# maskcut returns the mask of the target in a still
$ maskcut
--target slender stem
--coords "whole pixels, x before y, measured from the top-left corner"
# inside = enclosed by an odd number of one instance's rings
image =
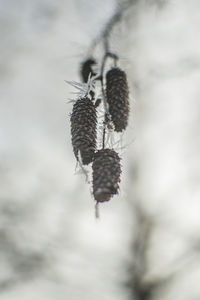
[[[104,88],[104,72],[106,61],[108,57],[112,58],[114,61],[114,65],[116,68],[117,64],[118,56],[110,51],[109,42],[109,36],[113,28],[121,19],[125,10],[130,7],[133,2],[133,0],[129,0],[124,6],[120,7],[118,11],[115,12],[113,16],[105,26],[104,30],[101,33],[98,39],[94,41],[93,47],[94,46],[95,47],[98,43],[98,41],[103,41],[104,53],[103,59],[102,60],[100,74],[101,86],[102,94],[104,109],[104,113],[103,132],[103,136],[102,147],[104,150],[105,146],[106,126],[108,119],[109,113],[106,98],[106,94]],[[91,49],[93,48],[92,46]]]
[[[128,0],[127,2],[122,5],[121,4],[117,10],[105,25],[104,30],[100,32],[99,36],[93,40],[93,41],[88,51],[88,53],[92,53],[98,44],[103,40],[104,42],[104,46],[105,52],[108,52],[108,48],[106,47],[105,46],[105,40],[108,40],[109,38],[110,33],[111,33],[113,28],[121,19],[125,11],[131,7],[134,4],[135,0]]]
[[[95,215],[96,219],[99,219],[100,218],[99,207],[99,202],[96,202],[95,207]]]
[[[104,109],[105,114],[104,114],[103,131],[103,138],[102,147],[104,150],[105,146],[105,142],[106,128],[106,116],[108,112],[107,104],[106,100],[106,96],[104,88],[104,70],[107,57],[107,56],[108,55],[104,54],[101,66],[101,70],[100,74],[101,78],[101,84],[102,94]]]
[[[106,130],[106,126],[108,119],[109,114],[108,107],[106,99],[106,95],[104,87],[104,71],[107,58],[110,57],[114,60],[114,64],[116,68],[118,57],[116,54],[110,52],[109,50],[109,46],[107,38],[106,38],[104,42],[105,53],[104,54],[102,61],[100,73],[101,83],[102,96],[103,100],[104,108],[104,114],[103,131],[103,138],[102,147],[104,150],[105,146],[105,140]]]

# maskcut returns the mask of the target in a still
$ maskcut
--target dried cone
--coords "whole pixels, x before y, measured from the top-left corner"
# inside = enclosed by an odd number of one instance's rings
[[[110,114],[115,127],[115,131],[120,132],[121,132],[125,129],[126,129],[128,123],[129,107],[129,103],[128,94],[129,96],[128,85],[127,80],[125,72],[118,68],[113,68],[107,72],[106,77],[106,91],[107,101],[109,105],[109,112]]]
[[[93,71],[92,66],[96,64],[96,61],[94,59],[90,58],[88,59],[82,63],[81,70],[81,75],[83,82],[87,83],[89,75],[91,74],[91,76],[93,76],[97,74]]]
[[[91,100],[87,97],[77,100],[73,107],[73,109],[70,121],[71,121],[71,126],[72,144],[74,153],[77,160],[78,160],[78,152],[80,151],[81,160],[84,165],[86,165],[92,162],[96,148],[96,128],[97,120],[96,109],[94,105]]]
[[[93,172],[93,191],[94,197],[97,202],[102,202],[107,201],[114,195],[118,193],[121,172],[120,159],[118,155],[114,150],[108,149],[103,149],[96,152],[94,157],[93,166],[92,164]]]

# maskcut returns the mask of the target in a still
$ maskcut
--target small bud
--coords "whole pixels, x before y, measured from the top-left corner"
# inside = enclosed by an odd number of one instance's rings
[[[101,98],[99,98],[95,101],[95,105],[96,109],[100,104],[101,102]]]
[[[96,61],[94,59],[90,58],[87,59],[87,60],[82,63],[81,68],[81,75],[83,82],[87,83],[88,82],[88,78],[91,73],[91,77],[96,75],[97,74],[93,71],[92,66],[95,65],[96,65]]]

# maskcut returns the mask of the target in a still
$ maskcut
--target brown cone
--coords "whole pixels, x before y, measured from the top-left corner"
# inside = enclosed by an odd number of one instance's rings
[[[85,97],[80,99],[74,104],[72,114],[70,119],[71,123],[71,128],[72,144],[74,153],[77,160],[78,160],[78,152],[80,151],[81,160],[84,165],[92,162],[96,148],[96,126],[97,122],[96,109],[92,102],[89,98]]]
[[[106,77],[106,91],[107,101],[109,105],[109,112],[110,114],[115,127],[115,131],[120,132],[126,129],[128,123],[129,107],[129,102],[128,95],[129,93],[127,80],[125,72],[118,68],[113,68],[107,72]]]
[[[97,202],[102,202],[107,201],[114,195],[118,193],[121,172],[120,159],[118,155],[114,150],[108,149],[104,149],[97,151],[94,156],[94,159],[92,167],[93,171],[93,193],[94,197]]]

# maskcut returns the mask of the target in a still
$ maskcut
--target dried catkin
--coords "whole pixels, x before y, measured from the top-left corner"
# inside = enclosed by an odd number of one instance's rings
[[[91,76],[93,76],[97,74],[93,71],[92,66],[96,64],[96,62],[93,58],[89,58],[83,62],[81,66],[81,75],[83,82],[87,83],[89,75],[91,74]]]
[[[120,159],[118,155],[114,150],[110,149],[101,149],[95,153],[92,167],[93,171],[93,193],[94,197],[97,202],[102,202],[107,201],[114,195],[118,193],[121,172]]]
[[[129,96],[128,85],[127,80],[125,72],[118,68],[113,68],[107,72],[106,77],[106,93],[107,101],[109,105],[109,112],[110,114],[115,127],[115,131],[120,132],[126,129],[128,123],[129,107],[129,103],[128,94]]]
[[[72,144],[74,153],[77,160],[78,160],[78,153],[80,152],[81,159],[83,164],[89,164],[93,159],[96,148],[96,128],[97,120],[96,109],[92,101],[88,97],[84,97],[76,101],[75,105],[74,103],[72,114],[70,119],[71,123],[71,128]]]

